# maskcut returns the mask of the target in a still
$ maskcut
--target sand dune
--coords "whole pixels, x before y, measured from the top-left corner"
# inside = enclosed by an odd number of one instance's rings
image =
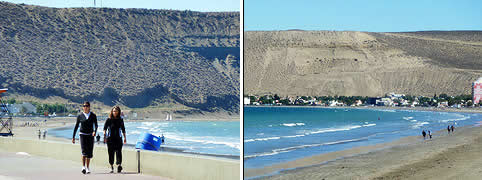
[[[261,95],[270,93],[284,96],[289,95],[339,95],[382,96],[386,93],[394,92],[407,94],[432,96],[436,93],[446,93],[450,95],[471,94],[471,83],[482,76],[482,49],[481,32],[424,32],[402,33],[384,33],[321,31],[250,31],[245,33],[244,58],[244,94],[252,94]]]

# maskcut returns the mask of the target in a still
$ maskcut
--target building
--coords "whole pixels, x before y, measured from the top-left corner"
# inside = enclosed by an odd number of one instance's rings
[[[393,101],[389,98],[381,98],[380,100],[376,100],[376,105],[379,106],[391,106],[393,105]]]
[[[243,101],[244,105],[249,105],[250,103],[250,97],[245,96]]]
[[[472,91],[473,103],[475,104],[479,104],[482,100],[482,77],[480,78],[476,81],[473,83],[472,84]]]

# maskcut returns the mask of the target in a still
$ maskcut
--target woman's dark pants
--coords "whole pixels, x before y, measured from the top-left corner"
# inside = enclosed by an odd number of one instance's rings
[[[114,154],[116,157],[116,164],[119,165],[122,163],[122,145],[123,147],[122,139],[108,139],[107,142],[107,146],[109,158],[109,164],[112,165],[114,164]]]

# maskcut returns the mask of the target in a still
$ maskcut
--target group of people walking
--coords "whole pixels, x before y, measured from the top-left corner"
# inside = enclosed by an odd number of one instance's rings
[[[121,164],[122,162],[122,147],[126,142],[126,133],[123,119],[121,116],[121,110],[119,106],[116,106],[111,109],[108,119],[105,122],[103,131],[104,137],[104,141],[107,145],[109,159],[110,169],[110,173],[114,173],[114,155],[116,158],[117,172],[120,173],[123,169]],[[91,173],[89,166],[91,158],[93,157],[94,137],[96,137],[98,125],[97,121],[97,117],[94,113],[90,111],[90,102],[87,101],[82,104],[83,111],[77,118],[76,124],[74,128],[72,139],[72,143],[76,144],[75,143],[75,138],[76,132],[80,126],[79,135],[79,139],[81,147],[82,155],[82,173],[87,174]]]
[[[427,132],[424,130],[422,130],[422,135],[424,139],[425,140],[427,136],[431,139],[432,139],[432,134],[430,130],[427,131]],[[454,125],[449,126],[451,125],[447,126],[447,130],[449,135],[452,131],[453,134],[454,130]]]
[[[431,140],[432,138],[432,134],[430,130],[428,130],[428,134],[424,129],[422,132],[422,134],[425,141],[427,134]]]

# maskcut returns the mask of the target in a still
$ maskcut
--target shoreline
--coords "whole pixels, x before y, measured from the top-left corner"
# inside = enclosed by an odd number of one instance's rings
[[[392,179],[397,172],[393,172],[395,169],[406,166],[405,171],[411,170],[410,164],[425,159],[426,155],[422,154],[411,158],[407,158],[413,150],[416,154],[418,146],[428,146],[425,144],[436,144],[439,148],[429,152],[430,156],[438,154],[448,149],[469,144],[470,140],[477,138],[482,139],[482,127],[475,125],[469,125],[457,128],[453,135],[447,135],[444,128],[433,133],[434,138],[429,140],[425,140],[420,136],[411,136],[405,137],[389,142],[372,145],[351,148],[344,150],[320,154],[302,158],[295,160],[276,164],[260,168],[246,168],[244,173],[245,179],[305,179],[307,177],[319,179],[328,178],[343,179],[355,177],[359,179],[369,179],[377,177],[392,177],[386,179]],[[404,159],[408,162],[397,164],[400,157]],[[449,144],[453,138],[455,143]],[[345,175],[347,171],[352,171]],[[479,136],[470,136],[476,134]],[[387,162],[381,163],[382,160]]]
[[[13,129],[14,137],[19,137],[25,139],[29,139],[42,141],[49,140],[61,142],[71,143],[71,139],[55,135],[50,132],[60,129],[70,129],[70,127],[75,125],[75,117],[55,117],[50,119],[45,123],[41,122],[46,118],[39,118],[39,120],[31,120],[30,117],[22,117],[23,119],[18,118],[14,118],[15,123],[28,121],[33,122],[40,122],[39,126],[29,127],[23,127],[16,124]],[[231,155],[213,154],[202,153],[188,152],[182,152],[185,150],[181,149],[168,147],[161,147],[161,151],[152,151],[156,153],[167,152],[172,153],[192,155],[196,155],[210,157],[223,158],[233,160],[239,160],[240,156]],[[38,129],[47,130],[47,134],[46,139],[38,139]],[[135,144],[125,144],[124,147],[126,149],[130,149],[135,150]],[[154,120],[128,120],[125,122],[151,122]],[[184,120],[171,120],[173,122],[186,121]],[[96,143],[96,145],[104,145],[103,142]],[[77,138],[76,143],[79,143]]]
[[[447,108],[425,107],[400,107],[378,106],[294,106],[296,105],[290,106],[267,106],[259,105],[261,106],[251,105],[247,105],[249,106],[244,105],[244,107],[248,107],[259,108],[263,107],[266,108],[276,108],[280,107],[287,108],[317,108],[338,109],[360,109],[381,110],[400,110],[421,111],[442,112],[451,112],[470,113],[481,113],[482,115],[482,107],[476,108]]]

